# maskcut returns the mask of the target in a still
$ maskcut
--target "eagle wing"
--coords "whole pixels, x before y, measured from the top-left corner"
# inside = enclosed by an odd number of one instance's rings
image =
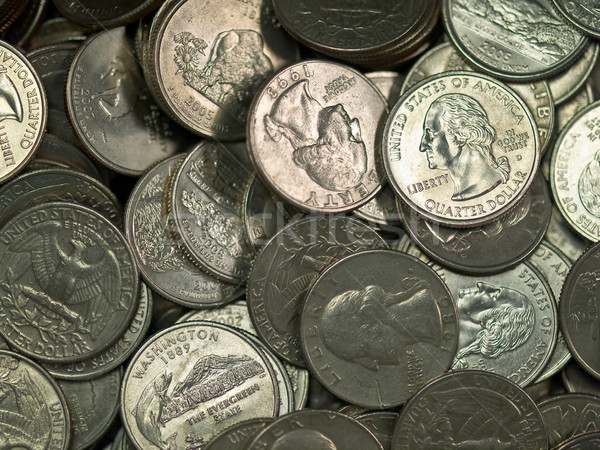
[[[105,248],[102,258],[96,263],[87,265],[79,269],[78,279],[75,283],[73,292],[67,303],[72,304],[77,304],[89,301],[90,306],[84,320],[83,325],[89,329],[90,336],[95,340],[113,315],[119,309],[121,285],[121,281],[119,264],[113,251]]]

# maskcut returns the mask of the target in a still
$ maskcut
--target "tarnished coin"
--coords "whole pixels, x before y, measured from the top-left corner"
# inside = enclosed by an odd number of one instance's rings
[[[19,172],[34,155],[41,142],[46,126],[48,106],[44,87],[37,73],[25,56],[6,42],[0,41],[0,96],[2,107],[0,118],[0,150],[2,154],[0,165],[0,184]]]
[[[14,179],[0,188],[0,227],[4,226],[10,219],[19,213],[31,207],[42,203],[55,201],[74,202],[91,208],[103,215],[121,229],[123,221],[123,214],[122,207],[115,195],[105,186],[93,178],[73,170],[65,169],[47,169],[42,171],[29,172]]]
[[[247,305],[245,301],[238,301],[218,308],[199,310],[190,312],[179,318],[176,323],[178,323],[201,320],[211,321],[238,328],[248,332],[249,334],[258,335],[251,321]],[[306,370],[286,362],[283,364],[291,382],[294,393],[294,405],[295,409],[300,409],[304,407],[307,401],[309,385],[309,372]]]
[[[556,105],[561,104],[570,99],[587,81],[598,59],[600,47],[597,43],[592,43],[586,49],[577,61],[565,71],[547,80]]]
[[[597,38],[600,38],[600,11],[597,4],[588,0],[584,1],[552,0],[553,4],[561,14],[561,16],[581,31]]]
[[[369,450],[382,449],[381,445],[373,435],[360,422],[345,415],[333,411],[319,410],[302,410],[281,417],[265,427],[254,438],[248,446],[247,450],[284,450],[288,449],[301,450],[330,449],[353,449]]]
[[[460,328],[458,352],[452,366],[453,370],[466,369],[476,369],[489,371],[505,377],[523,387],[533,382],[546,365],[556,342],[557,330],[557,308],[551,289],[541,274],[529,262],[523,262],[514,268],[495,275],[477,276],[460,275],[436,265],[435,269],[445,281],[457,304]]]
[[[555,201],[562,215],[573,229],[584,237],[594,242],[600,241],[600,197],[598,193],[599,187],[596,179],[600,176],[600,151],[596,148],[600,138],[600,119],[598,115],[600,108],[600,102],[595,102],[577,114],[562,131],[555,145],[550,166],[550,181]]]
[[[600,396],[600,384],[597,379],[588,374],[574,359],[571,359],[563,369],[561,372],[561,378],[567,391],[573,393],[585,393]]]
[[[272,72],[297,59],[299,53],[297,44],[276,23],[270,1],[260,0],[241,3],[236,0],[180,0],[167,2],[157,15],[151,26],[148,61],[152,83],[164,106],[176,120],[189,129],[200,134],[226,140],[238,140],[244,137],[248,108],[258,88]]]
[[[399,416],[398,412],[388,411],[375,411],[371,412],[367,412],[356,416],[357,420],[372,432],[381,444],[384,450],[390,450],[394,429]]]
[[[70,431],[70,424],[69,411],[62,392],[53,378],[37,364],[19,354],[4,350],[0,350],[0,371],[3,396],[2,407],[3,418],[2,423],[2,432],[0,436],[0,446],[9,449],[34,449],[65,450],[69,449]]]
[[[592,430],[600,430],[600,398],[592,395],[582,394],[563,394],[565,395],[556,396],[542,402],[538,405],[546,426],[549,442],[549,447],[553,448],[561,442],[566,440],[574,436],[582,434]]]
[[[115,343],[100,353],[83,361],[69,362],[44,362],[42,366],[58,379],[71,380],[89,380],[100,376],[122,365],[138,348],[146,335],[151,322],[153,301],[150,289],[142,282],[140,286],[139,302],[135,314],[128,327]]]
[[[383,157],[388,177],[395,192],[419,214],[433,221],[454,227],[477,226],[490,222],[505,213],[522,199],[534,179],[540,160],[539,138],[536,124],[528,108],[517,94],[503,84],[489,77],[471,72],[450,72],[427,78],[407,91],[398,102],[391,113],[385,128],[383,142]]]
[[[449,374],[441,377],[429,384],[413,397],[403,408],[394,432],[392,446],[394,450],[418,448],[501,448],[548,449],[548,440],[542,416],[534,401],[518,386],[504,377],[487,372],[469,370]]]
[[[309,60],[284,68],[263,85],[252,103],[248,122],[247,139],[254,165],[266,185],[278,195],[300,209],[311,212],[335,213],[354,209],[370,200],[381,187],[384,177],[378,158],[382,131],[387,115],[387,102],[377,88],[364,76],[355,70],[334,62]]]
[[[72,22],[63,17],[57,17],[45,21],[41,24],[35,35],[31,39],[29,43],[29,49],[32,50],[46,46],[67,43],[80,43],[86,40],[91,30],[91,29]]]
[[[311,371],[328,390],[338,397],[352,404],[375,409],[384,409],[401,405],[430,380],[446,372],[452,363],[457,350],[459,329],[456,306],[447,287],[433,269],[410,255],[392,250],[369,250],[347,256],[325,269],[307,292],[302,311],[300,328],[302,345],[307,364]]]
[[[47,11],[50,0],[36,0],[31,7],[26,9],[15,21],[13,25],[6,30],[1,34],[2,38],[1,39],[12,43],[19,48],[25,48],[25,46],[30,40],[44,19]]]
[[[60,139],[67,142],[72,145],[78,147],[80,146],[79,140],[74,133],[67,115],[65,111],[61,111],[50,107],[48,112],[47,133],[53,134]]]
[[[256,434],[272,421],[271,419],[267,419],[257,418],[238,423],[225,430],[211,440],[203,449],[206,450],[244,450]]]
[[[600,448],[600,432],[595,431],[573,437],[555,447],[555,450],[582,450]]]
[[[589,43],[589,39],[574,28],[566,24],[553,9],[552,0],[524,0],[507,3],[501,0],[488,0],[483,3],[478,3],[473,0],[443,0],[443,15],[445,28],[453,42],[472,64],[489,73],[500,78],[524,81],[545,77],[563,70],[574,61]]]
[[[528,83],[511,83],[507,85],[518,94],[529,108],[537,125],[539,135],[542,155],[550,145],[554,128],[555,116],[555,102],[549,84],[543,80],[535,80]],[[472,71],[472,67],[450,42],[445,42],[431,49],[415,62],[407,74],[402,85],[401,93],[405,92],[417,83],[430,76],[449,71]]]
[[[164,201],[169,178],[172,176],[183,156],[175,155],[153,166],[137,183],[129,198],[126,211],[125,226],[126,236],[131,245],[142,276],[147,283],[162,296],[176,303],[193,308],[221,305],[233,298],[235,287],[217,280],[203,271],[187,258],[176,239],[176,234],[169,232],[172,219],[169,215]]]
[[[123,26],[99,33],[86,41],[76,53],[69,69],[66,85],[66,101],[68,113],[76,133],[86,150],[96,159],[114,171],[127,175],[138,176],[154,163],[183,149],[188,140],[186,133],[170,121],[150,97],[140,70],[132,52],[132,45]]]
[[[232,283],[243,283],[248,275],[252,253],[245,242],[243,232],[243,224],[240,215],[244,189],[252,173],[235,156],[229,149],[214,141],[204,141],[194,147],[179,166],[173,180],[169,206],[176,232],[179,234],[183,248],[190,258],[210,274],[224,281]]]
[[[528,260],[532,265],[538,269],[548,282],[552,291],[554,300],[559,301],[562,288],[567,275],[573,263],[558,249],[546,241],[542,241]],[[570,360],[571,356],[563,337],[560,328],[558,331],[556,345],[550,359],[545,367],[538,377],[535,382],[543,381],[558,372]]]
[[[33,67],[37,72],[43,83],[47,96],[48,106],[62,111],[66,111],[65,102],[65,86],[66,74],[72,59],[79,45],[71,43],[66,43],[49,46],[39,48],[27,54],[27,57]]]
[[[345,217],[312,216],[297,221],[288,225],[271,239],[256,258],[248,281],[246,297],[251,318],[258,335],[273,352],[285,360],[297,365],[304,366],[304,359],[301,348],[300,333],[300,318],[301,308],[306,292],[319,273],[330,264],[350,253],[371,248],[387,248],[384,240],[371,228],[357,220]]]
[[[257,252],[261,248],[266,244],[268,240],[280,230],[291,219],[291,215],[281,200],[277,199],[264,185],[257,176],[253,176],[251,180],[246,186],[244,194],[242,219],[244,227],[244,236],[250,247]]]
[[[189,446],[201,447],[217,434],[232,425],[247,419],[275,417],[278,413],[279,399],[275,377],[270,365],[255,345],[233,328],[212,322],[191,322],[173,326],[154,336],[141,347],[133,358],[125,373],[121,398],[121,416],[128,433],[137,449],[159,448],[185,448]]]
[[[88,447],[98,439],[111,425],[119,409],[119,395],[122,378],[122,369],[120,367],[102,376],[86,381],[72,381],[60,380],[58,384],[64,395],[71,418],[72,433],[69,450],[81,450]]]
[[[71,21],[92,28],[112,28],[116,26],[134,22],[141,17],[147,14],[160,5],[161,0],[79,0],[75,1],[67,0],[53,0],[56,9],[65,17]]]
[[[600,379],[600,356],[594,344],[600,337],[600,324],[598,314],[598,300],[597,296],[600,291],[600,244],[595,244],[586,251],[573,265],[567,276],[562,289],[559,309],[561,330],[571,353],[580,365],[595,378]]]
[[[399,202],[398,207],[402,214],[404,226],[414,241],[430,258],[451,269],[467,273],[488,273],[501,271],[517,264],[534,251],[546,233],[551,217],[552,203],[548,186],[542,176],[538,175],[523,200],[507,213],[491,223],[473,228],[452,228],[428,221],[411,211],[407,205]]]
[[[120,231],[106,218],[93,210],[77,204],[52,202],[35,206],[12,218],[0,231],[0,257],[3,262],[0,272],[0,332],[14,348],[39,360],[63,362],[84,360],[100,352],[115,342],[128,327],[137,308],[139,276],[131,249]]]
[[[136,450],[134,446],[129,439],[126,432],[124,428],[120,428],[115,437],[110,450]]]
[[[578,234],[574,233],[565,221],[556,206],[552,207],[551,221],[545,236],[546,240],[558,248],[573,262],[578,259],[591,244],[588,240],[583,238]]]

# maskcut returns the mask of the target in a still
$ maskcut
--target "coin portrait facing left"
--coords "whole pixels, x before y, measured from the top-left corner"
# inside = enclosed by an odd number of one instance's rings
[[[505,85],[484,75],[467,72],[449,72],[425,79],[404,94],[393,109],[385,128],[383,142],[383,157],[388,177],[396,193],[415,211],[429,220],[450,226],[463,227],[482,225],[498,218],[521,200],[533,181],[541,158],[537,127],[530,111],[518,95]]]
[[[40,143],[46,127],[47,115],[47,101],[42,82],[30,63],[20,52],[5,42],[0,40],[0,184],[18,173],[33,156]]]

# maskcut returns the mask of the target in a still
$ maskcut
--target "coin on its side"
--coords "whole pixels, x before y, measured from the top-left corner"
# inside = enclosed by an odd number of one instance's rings
[[[460,326],[458,351],[452,365],[452,370],[473,369],[486,370],[503,376],[523,387],[533,382],[549,361],[557,337],[557,307],[551,289],[542,275],[529,262],[524,262],[511,269],[494,275],[467,276],[455,273],[436,265],[434,267],[446,283],[456,302]]]
[[[548,440],[542,416],[534,401],[518,386],[504,377],[487,372],[469,370],[447,374],[433,381],[415,395],[403,408],[394,432],[392,450],[419,448],[449,448],[453,447],[476,448],[513,448],[544,449],[548,448]]]
[[[552,397],[538,404],[538,406],[545,422],[549,440],[549,446],[552,448],[571,437],[585,433],[591,430],[598,430],[600,427],[600,398],[589,394],[573,394],[571,393]]]
[[[517,94],[505,85],[490,77],[472,72],[448,72],[427,78],[403,94],[391,113],[385,128],[383,142],[383,157],[388,178],[397,194],[417,213],[432,221],[454,227],[473,227],[493,221],[515,206],[523,197],[532,183],[538,168],[540,157],[539,137],[536,124],[529,109]]]
[[[479,4],[476,0],[443,0],[444,25],[452,41],[470,62],[486,72],[499,78],[520,81],[526,81],[548,76],[565,69],[579,56],[589,43],[589,38],[564,22],[553,9],[552,0],[528,0],[506,3],[500,0],[488,0]]]
[[[44,86],[39,76],[27,58],[19,51],[4,41],[0,41],[0,83],[2,87],[0,95],[3,104],[2,119],[0,126],[0,148],[2,155],[0,162],[0,183],[4,182],[19,172],[34,155],[42,140],[46,127],[48,108]]]
[[[308,60],[287,67],[272,76],[261,88],[251,105],[247,131],[248,147],[255,166],[264,183],[279,196],[298,208],[308,212],[331,213],[344,212],[358,207],[370,200],[381,188],[385,176],[378,160],[381,142],[381,134],[388,112],[386,100],[370,80],[354,69],[335,62]]]
[[[388,248],[384,240],[370,227],[355,219],[346,217],[310,216],[289,224],[270,240],[255,260],[248,280],[246,297],[251,318],[258,335],[273,352],[288,362],[304,367],[304,358],[302,351],[300,336],[300,320],[301,306],[307,291],[320,272],[330,264],[350,253],[371,248]]]
[[[416,258],[398,251],[378,249],[364,251],[349,255],[331,265],[320,274],[307,293],[302,310],[300,327],[302,346],[307,364],[311,371],[328,390],[338,397],[352,404],[375,409],[398,407],[430,380],[447,372],[457,352],[459,329],[456,306],[446,285],[434,270]]]
[[[183,149],[188,142],[190,135],[175,125],[161,110],[150,96],[140,69],[133,55],[133,45],[123,26],[98,33],[86,41],[76,52],[68,72],[66,86],[66,104],[70,120],[79,139],[91,156],[116,172],[132,176],[140,176],[154,163]]]
[[[226,147],[215,141],[206,140],[195,146],[180,164],[173,178],[171,191],[169,195],[169,207],[175,230],[180,237],[182,246],[187,255],[201,268],[224,282],[242,284],[248,276],[252,254],[245,241],[243,231],[243,223],[240,215],[243,202],[244,188],[252,174]]]
[[[600,189],[597,180],[600,175],[600,150],[596,149],[600,141],[600,119],[598,115],[600,108],[600,102],[595,102],[578,113],[567,125],[562,131],[556,142],[551,161],[549,176],[554,199],[561,213],[571,227],[582,236],[597,243],[600,239]]]
[[[299,54],[298,45],[276,22],[271,1],[263,0],[248,1],[241,3],[237,0],[180,0],[166,2],[156,15],[151,27],[147,62],[151,81],[164,109],[178,122],[194,132],[221,140],[238,140],[244,137],[249,105],[258,89],[271,73],[296,60]]]
[[[121,415],[128,434],[138,448],[185,448],[191,445],[202,446],[218,433],[236,423],[249,419],[275,417],[279,408],[279,395],[273,370],[261,351],[241,333],[230,327],[212,322],[191,322],[173,326],[155,335],[140,348],[129,365],[124,377],[121,399]]]
[[[64,396],[56,382],[49,374],[34,362],[17,353],[0,349],[0,364],[4,396],[2,405],[3,419],[3,430],[0,436],[0,446],[11,449],[23,448],[29,449],[68,450],[70,437],[70,421],[69,412]]]
[[[597,297],[600,286],[600,243],[596,243],[585,252],[573,265],[567,276],[562,289],[559,307],[560,326],[567,345],[573,356],[586,371],[597,379],[600,379],[600,356],[596,350],[595,342],[600,338],[600,324],[597,312],[599,299]]]
[[[192,308],[218,306],[232,299],[235,287],[212,277],[196,266],[184,253],[175,233],[169,233],[172,219],[169,215],[165,199],[169,179],[174,173],[179,162],[183,159],[183,155],[175,155],[158,163],[148,170],[137,182],[129,198],[126,210],[125,225],[126,236],[131,245],[143,278],[157,293],[173,302]]]
[[[260,431],[246,448],[250,450],[267,449],[271,450],[282,449],[309,450],[320,449],[341,449],[382,450],[381,445],[370,431],[357,420],[338,412],[312,409],[299,411],[280,417]]]
[[[121,232],[101,214],[78,204],[52,202],[35,206],[12,218],[0,231],[0,257],[3,262],[0,272],[0,332],[14,348],[39,360],[60,362],[79,361],[87,359],[113,344],[126,330],[137,308],[139,277],[132,251]]]

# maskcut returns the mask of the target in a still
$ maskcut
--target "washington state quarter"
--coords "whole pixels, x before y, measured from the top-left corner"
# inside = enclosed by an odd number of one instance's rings
[[[375,409],[391,408],[402,404],[430,380],[446,372],[455,356],[458,344],[459,328],[455,303],[445,284],[432,268],[410,255],[392,250],[367,250],[347,256],[328,267],[316,280],[306,295],[301,317],[301,339],[306,360],[310,370],[328,390],[338,397],[352,404]]]
[[[499,217],[520,201],[533,181],[539,165],[540,151],[537,127],[531,113],[520,97],[505,85],[489,77],[471,72],[450,72],[427,78],[406,92],[397,103],[389,117],[384,133],[383,156],[389,180],[396,193],[418,213],[430,220],[450,226],[469,227],[485,224]]]
[[[267,186],[278,195],[300,209],[311,212],[335,213],[354,209],[370,200],[382,186],[384,175],[378,163],[382,130],[387,116],[387,102],[370,80],[352,68],[333,62],[310,60],[286,67],[274,75],[262,87],[256,96],[250,109],[247,134],[250,153],[258,173]]]
[[[91,209],[75,204],[53,202],[32,207],[12,219],[0,230],[0,257],[3,262],[0,272],[0,332],[14,348],[40,360],[63,362],[84,360],[98,353],[116,341],[126,330],[137,308],[139,278],[132,251],[120,231],[105,218]]]
[[[152,337],[134,356],[125,374],[121,398],[121,416],[130,437],[137,448],[145,450],[152,449],[186,448],[192,445],[201,448],[215,435],[236,423],[249,419],[274,417],[278,414],[279,401],[275,377],[270,365],[255,345],[233,328],[211,322],[191,322],[173,326]]]

